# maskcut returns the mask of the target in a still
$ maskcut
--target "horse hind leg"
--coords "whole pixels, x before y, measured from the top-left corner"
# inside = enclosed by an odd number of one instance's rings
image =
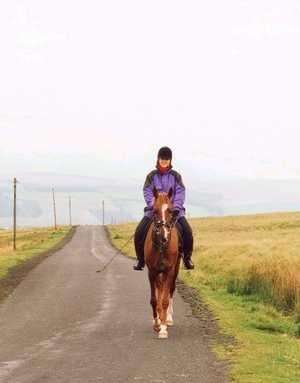
[[[169,326],[170,327],[174,325],[173,314],[173,299],[171,296],[169,300],[169,305],[167,311],[167,317],[166,322],[167,326]]]
[[[180,259],[178,256],[178,260],[175,268],[175,272],[171,285],[170,293],[170,297],[169,304],[167,312],[167,325],[170,327],[174,325],[174,320],[173,316],[174,312],[173,307],[173,297],[176,287],[176,279],[178,274],[180,263]]]
[[[176,278],[174,278],[171,284],[170,294],[169,305],[167,311],[167,317],[166,321],[168,326],[170,327],[174,325],[173,314],[174,314],[173,305],[173,296],[176,286]]]

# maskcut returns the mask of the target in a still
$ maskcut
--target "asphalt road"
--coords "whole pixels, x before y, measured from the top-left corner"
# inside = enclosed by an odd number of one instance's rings
[[[102,272],[97,272],[111,260],[116,251],[110,244],[102,227],[92,226],[80,226],[77,230],[73,238],[66,246],[37,265],[16,288],[11,295],[0,304],[0,383],[81,383],[112,382],[195,383],[222,383],[226,382],[222,365],[209,350],[203,327],[198,319],[193,317],[190,306],[176,292],[174,302],[174,315],[175,327],[169,330],[169,340],[159,340],[152,328],[149,285],[146,272],[132,271],[133,261],[121,255],[117,255]]]

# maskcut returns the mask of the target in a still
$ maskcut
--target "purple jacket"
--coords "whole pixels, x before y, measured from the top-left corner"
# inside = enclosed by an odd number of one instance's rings
[[[143,192],[145,201],[147,205],[144,209],[145,214],[144,215],[150,218],[154,217],[153,216],[153,203],[154,201],[153,190],[154,185],[159,192],[168,192],[171,187],[173,188],[173,195],[172,197],[173,209],[179,209],[178,219],[179,218],[185,215],[185,209],[183,205],[185,201],[185,187],[183,183],[181,175],[176,171],[171,168],[164,174],[160,173],[158,169],[152,170],[147,176],[143,188]]]

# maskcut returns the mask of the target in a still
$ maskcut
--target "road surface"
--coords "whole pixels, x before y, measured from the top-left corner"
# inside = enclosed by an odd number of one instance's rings
[[[169,340],[158,340],[157,335],[152,329],[151,308],[149,302],[150,294],[146,271],[140,272],[132,270],[133,261],[119,254],[109,263],[116,251],[110,244],[102,226],[80,226],[71,240],[66,246],[37,265],[16,288],[11,295],[0,304],[0,383],[7,383],[123,383],[127,382],[142,383],[222,383],[226,382],[222,365],[209,350],[200,321],[192,315],[190,306],[176,292],[174,306],[175,327],[169,330]],[[96,272],[106,266],[102,272]]]

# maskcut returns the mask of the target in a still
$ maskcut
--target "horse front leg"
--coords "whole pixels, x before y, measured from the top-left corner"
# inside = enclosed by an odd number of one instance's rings
[[[153,327],[156,332],[159,332],[160,328],[160,320],[157,308],[158,302],[157,290],[156,285],[156,280],[157,276],[156,276],[152,273],[149,272],[148,275],[150,283],[151,291],[151,296],[150,303],[152,307],[153,317]]]
[[[166,274],[164,274],[162,280],[161,301],[161,305],[159,313],[161,321],[160,331],[158,336],[160,339],[164,339],[168,338],[167,321],[167,313],[170,302],[170,295],[172,279],[172,275]]]

